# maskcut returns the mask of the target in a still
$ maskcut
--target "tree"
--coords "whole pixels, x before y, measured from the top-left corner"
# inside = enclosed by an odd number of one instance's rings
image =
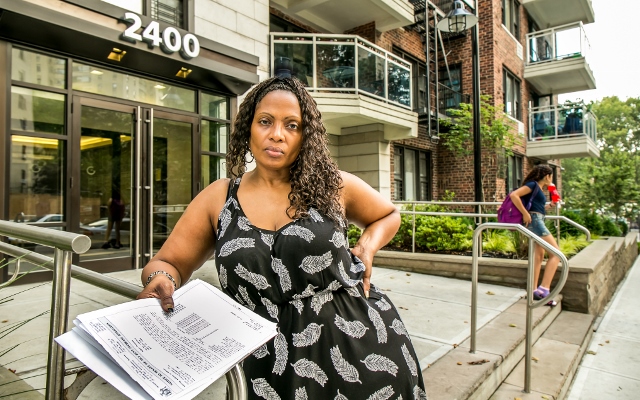
[[[563,177],[565,198],[569,207],[613,214],[617,219],[621,217],[633,219],[639,215],[640,193],[640,158],[638,153],[640,149],[640,98],[633,98],[623,101],[614,96],[591,104],[590,108],[598,118],[597,126],[599,139],[600,158],[596,159],[583,158],[564,160],[565,173]]]
[[[506,118],[502,109],[491,104],[491,95],[481,95],[480,120],[481,143],[483,152],[488,152],[491,159],[491,163],[496,166],[495,171],[495,179],[497,179],[505,167],[504,163],[505,157],[513,154],[511,149],[515,139],[511,131],[511,124]],[[443,137],[443,145],[456,155],[467,156],[472,153],[473,145],[473,104],[460,103],[460,109],[448,109],[447,112],[451,120],[442,120],[440,124],[450,129]],[[484,184],[488,171],[482,178]],[[487,197],[483,194],[483,199]]]

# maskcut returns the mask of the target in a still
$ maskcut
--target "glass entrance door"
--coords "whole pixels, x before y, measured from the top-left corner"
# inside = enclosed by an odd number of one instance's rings
[[[195,151],[194,144],[195,127],[197,122],[196,118],[163,112],[151,109],[146,111],[150,122],[146,145],[147,153],[152,155],[148,164],[141,168],[147,172],[143,174],[145,192],[142,197],[145,204],[141,209],[144,213],[141,219],[145,233],[141,240],[143,248],[140,268],[157,252],[164,243],[180,218],[196,192],[193,165]]]
[[[195,193],[193,171],[196,118],[134,106],[130,106],[79,97],[74,100],[74,135],[72,157],[71,217],[69,223],[74,231],[88,235],[92,240],[91,250],[80,256],[80,265],[101,272],[143,267],[164,243]]]

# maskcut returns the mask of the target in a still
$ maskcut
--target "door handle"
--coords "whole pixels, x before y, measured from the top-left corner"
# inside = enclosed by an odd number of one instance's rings
[[[151,186],[144,186],[144,189],[149,190],[151,189]]]

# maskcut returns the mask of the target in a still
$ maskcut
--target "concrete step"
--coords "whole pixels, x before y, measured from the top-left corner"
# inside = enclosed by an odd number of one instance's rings
[[[476,337],[476,354],[470,354],[470,343],[468,339],[450,351],[423,372],[429,400],[438,400],[488,399],[496,390],[525,354],[526,300],[521,299],[480,329]],[[558,295],[555,299],[559,304],[554,307],[543,306],[533,310],[533,330],[534,342],[542,335],[561,312],[562,295]],[[488,360],[482,364],[468,364],[483,360]]]
[[[36,390],[15,374],[4,367],[0,365],[0,398],[4,400],[42,400],[46,397]]]
[[[531,393],[524,393],[524,356],[516,367],[489,400],[512,400],[517,397],[523,400],[545,398],[551,400],[560,400],[565,398],[568,389],[593,333],[594,316],[586,314],[563,311],[549,327],[534,345],[532,351]]]

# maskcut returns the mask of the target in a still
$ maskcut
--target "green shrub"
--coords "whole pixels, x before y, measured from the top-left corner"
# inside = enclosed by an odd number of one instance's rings
[[[416,225],[416,246],[427,251],[466,251],[472,249],[473,225],[469,225],[465,218],[460,218],[444,216],[421,216],[421,223]]]
[[[605,236],[622,236],[622,232],[618,226],[616,225],[614,221],[609,218],[605,218],[603,221],[603,228],[602,235]]]
[[[350,249],[351,248],[353,248],[359,239],[362,233],[360,228],[353,224],[348,225],[347,234]]]
[[[576,236],[568,236],[561,238],[559,245],[561,252],[568,258],[576,254],[584,248],[590,244],[586,239],[585,235]]]
[[[601,235],[603,230],[602,217],[596,213],[591,212],[583,214],[584,226],[590,231],[592,235]]]
[[[561,237],[572,236],[577,236],[583,234],[583,232],[572,225],[561,221],[560,226],[560,231]],[[579,212],[568,210],[561,210],[561,215],[566,217],[579,224],[585,226],[585,223],[583,219],[583,215]]]
[[[515,253],[516,248],[513,242],[513,237],[508,231],[496,230],[490,231],[485,231],[483,241],[483,251],[500,253],[504,254],[509,253]]]
[[[629,229],[628,224],[624,221],[618,221],[618,223],[617,223],[622,233],[621,236],[625,236],[628,233]]]

